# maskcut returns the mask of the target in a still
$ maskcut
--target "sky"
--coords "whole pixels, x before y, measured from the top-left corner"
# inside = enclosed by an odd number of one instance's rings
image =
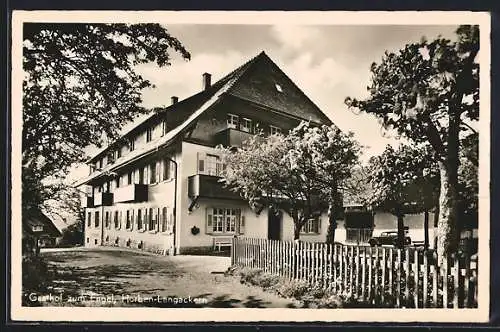
[[[456,26],[444,25],[351,25],[255,25],[175,24],[165,26],[171,35],[179,39],[191,54],[191,61],[186,61],[174,55],[171,66],[160,68],[153,64],[144,64],[137,67],[138,72],[155,85],[154,89],[144,90],[143,103],[146,107],[169,105],[171,96],[178,96],[181,100],[201,90],[203,72],[211,73],[213,83],[263,50],[340,129],[346,132],[352,131],[356,140],[365,147],[362,161],[367,161],[370,156],[380,154],[387,144],[397,144],[398,140],[382,130],[376,119],[372,115],[355,113],[344,104],[346,96],[362,98],[367,95],[366,88],[369,83],[370,76],[369,67],[374,62],[379,62],[385,51],[397,51],[409,42],[418,42],[423,35],[428,39],[433,39],[438,36],[453,39]],[[77,167],[70,176],[75,179],[88,175],[88,170],[84,167]],[[90,146],[87,151],[90,155],[97,150]]]

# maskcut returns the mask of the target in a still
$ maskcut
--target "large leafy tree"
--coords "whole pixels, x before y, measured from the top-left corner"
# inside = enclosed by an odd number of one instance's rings
[[[458,175],[460,138],[471,133],[471,122],[479,119],[479,65],[476,59],[479,49],[479,26],[461,26],[456,31],[457,35],[456,42],[441,37],[429,42],[423,38],[420,42],[408,44],[397,53],[386,52],[379,64],[375,63],[371,66],[371,83],[368,89],[370,95],[364,101],[346,97],[346,104],[376,116],[386,128],[393,128],[400,134],[418,143],[424,142],[430,144],[436,157],[440,173],[440,188],[438,232],[438,252],[441,257],[455,251],[457,247],[458,233],[457,221],[458,217]]]
[[[171,65],[171,51],[178,52],[185,60],[191,57],[179,40],[171,36],[165,28],[158,24],[77,24],[55,23],[25,23],[23,30],[23,67],[25,74],[23,84],[23,161],[23,203],[25,208],[38,206],[45,200],[52,197],[57,190],[45,178],[60,179],[71,165],[84,159],[83,147],[93,144],[101,146],[103,137],[115,138],[122,124],[134,119],[136,115],[147,112],[141,105],[141,91],[153,85],[135,71],[136,65],[152,62],[160,66]]]
[[[426,247],[429,243],[428,234],[428,213],[436,204],[439,185],[439,173],[435,161],[429,148],[425,146],[421,147],[416,147],[408,145],[401,145],[396,149],[388,145],[381,155],[372,157],[367,168],[367,180],[371,188],[368,203],[374,208],[389,212],[397,218],[398,239],[397,244],[401,248],[404,243],[404,215],[410,213],[425,213],[424,224],[426,235]]]
[[[352,139],[351,135],[344,134],[338,128],[325,126],[315,128],[304,121],[286,136],[280,135],[274,135],[264,138],[257,136],[251,139],[241,148],[236,150],[222,148],[224,162],[228,165],[223,180],[229,187],[238,192],[253,206],[258,205],[269,205],[285,211],[292,219],[294,223],[294,239],[299,239],[301,229],[309,219],[314,217],[328,209],[330,222],[330,241],[334,240],[335,221],[336,211],[343,205],[339,193],[343,180],[350,176],[350,170],[357,161],[359,150],[359,146]]]

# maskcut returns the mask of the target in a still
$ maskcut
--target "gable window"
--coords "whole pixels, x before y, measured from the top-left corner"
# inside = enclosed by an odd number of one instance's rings
[[[243,233],[244,229],[244,218],[241,214],[241,210],[234,208],[207,208],[206,223],[206,232],[209,234],[233,234],[237,232]]]
[[[274,126],[270,125],[270,134],[273,135],[280,134],[281,132],[281,128]]]
[[[95,227],[99,227],[100,218],[99,211],[96,211],[95,214]]]
[[[307,221],[304,225],[302,229],[302,233],[305,234],[319,234],[320,232],[320,222],[321,222],[320,218],[316,217],[317,218],[312,218]]]
[[[237,115],[229,114],[228,112],[227,123],[227,127],[230,128],[237,129],[238,127],[239,118]]]
[[[116,158],[117,159],[121,157],[122,155],[122,150],[120,146],[115,152]]]
[[[248,132],[252,132],[252,120],[245,118],[242,119],[241,128],[239,128],[243,131]]]
[[[161,126],[162,126],[161,131],[161,136],[164,136],[167,132],[168,131],[167,122],[166,120],[163,120]]]
[[[98,167],[100,171],[103,167],[103,159],[100,159],[98,163]]]
[[[128,143],[129,149],[129,151],[134,151],[135,149],[135,138],[131,138]]]
[[[150,142],[152,140],[153,132],[152,128],[148,128],[146,132],[146,142]]]

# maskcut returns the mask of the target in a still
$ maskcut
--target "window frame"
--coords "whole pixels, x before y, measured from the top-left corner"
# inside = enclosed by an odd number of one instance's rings
[[[270,135],[274,135],[283,133],[282,132],[282,129],[279,127],[273,125],[269,125],[270,131]]]
[[[242,226],[242,219],[244,221],[244,217],[241,208],[229,207],[215,207],[207,207],[206,233],[210,235],[229,235],[242,234],[241,229],[245,227],[244,224]],[[211,229],[208,228],[210,224]]]
[[[308,220],[303,226],[300,233],[304,235],[320,235],[321,233],[320,222],[321,224],[320,217],[315,217],[308,219]]]
[[[253,122],[252,119],[246,118],[242,118],[241,124],[240,126],[240,130],[244,132],[251,133],[253,132],[252,127]],[[248,123],[248,127],[247,125]]]
[[[240,128],[239,127],[239,116],[231,113],[227,113],[226,124],[227,124],[227,128],[236,129]]]

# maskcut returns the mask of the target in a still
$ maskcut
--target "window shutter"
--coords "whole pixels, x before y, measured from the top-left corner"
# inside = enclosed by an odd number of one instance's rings
[[[198,152],[198,172],[204,173],[205,171],[205,160],[206,154],[201,152]]]
[[[213,213],[213,209],[211,208],[207,208],[206,211],[206,232],[207,234],[211,234],[213,231],[213,216],[212,218]]]
[[[242,214],[240,218],[239,230],[239,234],[244,234],[245,232],[245,215]]]

